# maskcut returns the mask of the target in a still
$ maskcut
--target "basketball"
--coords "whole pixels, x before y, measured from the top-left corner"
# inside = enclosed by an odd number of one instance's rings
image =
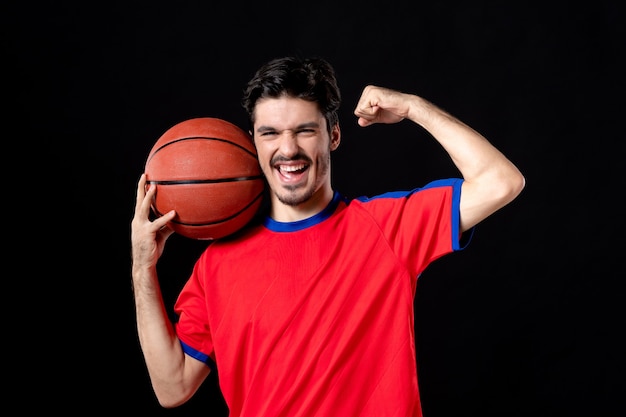
[[[168,129],[155,143],[149,153],[145,166],[147,184],[156,184],[156,190],[151,209],[158,217],[174,209],[177,214],[168,225],[178,234],[192,239],[213,240],[230,235],[241,229],[255,216],[261,205],[265,187],[265,182],[257,158],[257,154],[251,136],[234,124],[218,118],[202,117],[183,121]]]

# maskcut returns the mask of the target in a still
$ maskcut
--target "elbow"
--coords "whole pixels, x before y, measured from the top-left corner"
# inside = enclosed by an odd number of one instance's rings
[[[510,181],[510,185],[509,186],[510,190],[511,200],[515,199],[522,192],[526,185],[526,180],[521,172],[517,171],[517,172]]]
[[[461,205],[461,229],[465,231],[477,224],[498,210],[502,208],[514,200],[522,191],[525,187],[525,178],[517,169],[503,173],[502,171],[494,175],[484,177],[479,181],[470,182],[466,181],[462,187],[466,188],[467,193],[462,192]]]
[[[206,364],[202,362],[190,359],[188,366],[182,370],[181,366],[172,372],[165,371],[158,374],[154,371],[151,375],[151,380],[153,391],[160,406],[166,409],[170,409],[178,407],[184,404],[190,400],[199,388],[206,377],[210,373],[210,369]]]
[[[160,406],[166,409],[170,409],[178,407],[182,405],[188,401],[193,395],[194,391],[187,392],[178,390],[162,390],[154,389],[155,394],[158,402]]]
[[[500,193],[499,192],[501,204],[505,205],[511,202],[520,195],[524,188],[525,188],[526,182],[525,178],[520,171],[516,170],[514,172],[506,176],[501,182]]]
[[[176,398],[169,396],[166,397],[162,396],[157,396],[157,400],[160,406],[166,409],[172,409],[180,406],[188,400],[184,398]]]

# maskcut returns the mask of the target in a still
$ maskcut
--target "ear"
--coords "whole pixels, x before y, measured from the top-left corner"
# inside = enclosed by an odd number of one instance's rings
[[[340,128],[338,123],[336,124],[335,124],[331,131],[330,142],[330,150],[333,151],[337,149],[340,143],[341,139],[341,133]]]

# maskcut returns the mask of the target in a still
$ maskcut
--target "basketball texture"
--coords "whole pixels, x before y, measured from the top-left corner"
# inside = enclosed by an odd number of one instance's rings
[[[251,136],[235,125],[219,118],[204,117],[186,120],[175,125],[166,131],[156,142],[149,153],[145,167],[147,182],[156,185],[156,192],[152,204],[152,211],[159,216],[173,209],[178,213],[169,224],[175,232],[188,238],[208,240],[218,239],[232,234],[245,226],[259,210],[263,197],[265,182],[257,159],[257,155]]]

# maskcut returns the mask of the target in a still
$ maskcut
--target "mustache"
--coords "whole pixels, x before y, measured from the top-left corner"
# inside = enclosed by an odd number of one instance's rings
[[[307,155],[300,153],[299,153],[291,157],[287,157],[279,155],[273,158],[272,159],[270,164],[275,165],[279,163],[292,162],[304,162],[310,164],[312,163],[312,160]]]

